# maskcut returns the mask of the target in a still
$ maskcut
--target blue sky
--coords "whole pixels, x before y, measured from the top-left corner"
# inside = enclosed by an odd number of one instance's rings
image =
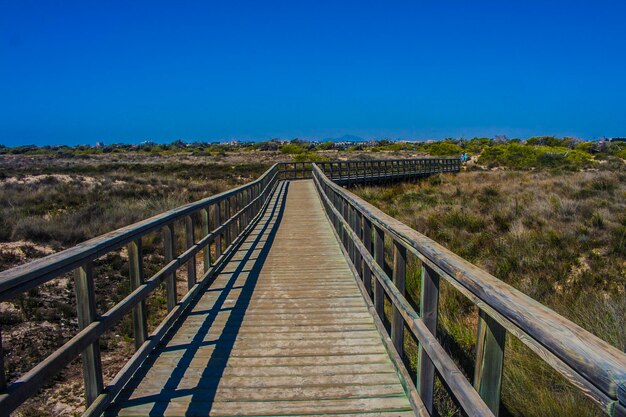
[[[431,138],[506,135],[510,137],[526,137],[539,134],[572,135],[589,139],[626,134],[626,1],[456,1],[368,2],[311,1],[270,2],[152,1],[148,2],[0,0],[0,142],[6,145],[79,143],[196,140],[335,137],[350,133],[369,138]]]

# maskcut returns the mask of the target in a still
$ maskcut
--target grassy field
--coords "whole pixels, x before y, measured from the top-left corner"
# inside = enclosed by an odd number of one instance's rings
[[[434,177],[411,184],[356,188],[355,192],[384,211],[573,321],[621,350],[626,348],[626,168],[580,172],[516,171],[473,171]],[[503,389],[504,416],[601,416],[601,412],[518,341],[509,336],[506,347]],[[477,319],[477,309],[445,282],[441,289],[439,338],[468,376],[473,375]],[[439,387],[438,404],[441,415],[457,415],[456,409]],[[407,285],[412,298],[419,300],[418,275],[413,272]]]

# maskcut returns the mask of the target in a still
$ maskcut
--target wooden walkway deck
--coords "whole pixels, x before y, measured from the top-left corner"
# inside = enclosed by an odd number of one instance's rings
[[[152,353],[109,409],[107,415],[229,416],[242,415],[360,415],[403,416],[414,415],[400,379],[326,217],[312,181],[281,182],[264,216],[210,286],[193,304],[164,342]]]

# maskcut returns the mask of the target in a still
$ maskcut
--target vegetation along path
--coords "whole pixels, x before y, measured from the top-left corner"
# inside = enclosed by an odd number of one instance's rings
[[[390,357],[353,275],[325,216],[322,205],[311,180],[282,183],[261,220],[209,287],[197,300],[161,346],[148,358],[109,410],[108,415],[277,415],[378,413],[391,416],[414,415],[402,379]]]

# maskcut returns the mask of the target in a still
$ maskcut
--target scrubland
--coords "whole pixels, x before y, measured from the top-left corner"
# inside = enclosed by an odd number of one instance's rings
[[[584,171],[537,171],[481,170],[433,177],[414,183],[355,188],[356,193],[379,208],[588,330],[624,352],[626,345],[626,170],[622,164],[610,168]],[[509,335],[507,339],[503,385],[503,408],[501,416],[602,416],[602,412],[518,341]],[[438,337],[471,381],[476,340],[477,309],[447,283],[442,283],[440,299]],[[459,414],[440,384],[437,391],[439,412],[446,416]],[[411,270],[407,285],[411,299],[419,300],[419,275]],[[416,363],[415,350],[409,349],[409,362]]]
[[[75,245],[80,242],[172,208],[206,197],[256,178],[275,161],[400,158],[434,155],[456,155],[464,150],[474,157],[461,174],[437,176],[414,183],[356,188],[355,192],[381,209],[568,318],[622,350],[626,349],[626,173],[621,147],[598,149],[579,144],[543,142],[530,146],[513,143],[497,144],[478,139],[458,143],[444,142],[416,148],[409,144],[382,143],[370,148],[359,146],[344,150],[294,143],[262,149],[168,149],[126,152],[114,149],[112,153],[32,149],[17,154],[6,147],[0,154],[0,264],[2,270]],[[13,381],[77,333],[73,281],[68,274],[0,305],[0,324],[8,380]],[[502,416],[598,416],[603,414],[512,337],[506,339]],[[472,374],[478,310],[446,284],[442,282],[438,336],[469,378]],[[81,362],[78,358],[45,389],[19,409],[17,416],[76,415],[84,409]],[[96,298],[101,314],[129,293],[127,253],[121,249],[96,261]],[[134,351],[130,316],[100,340],[106,381],[111,379]],[[159,235],[143,239],[147,276],[155,272],[164,260]],[[149,326],[153,329],[164,315],[165,295],[160,288],[148,301]],[[441,416],[452,416],[459,412],[438,383],[437,402]],[[412,269],[407,286],[411,298],[419,300],[419,275]],[[414,350],[408,349],[410,363],[415,364]],[[180,276],[181,294],[185,278]],[[182,247],[182,226],[178,238]]]

